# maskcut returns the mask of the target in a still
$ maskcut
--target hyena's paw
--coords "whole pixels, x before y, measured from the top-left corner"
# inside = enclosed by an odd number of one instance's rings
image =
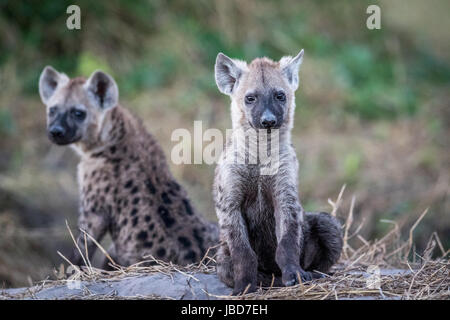
[[[322,273],[311,271],[313,272],[308,272],[312,274],[313,279],[319,279],[326,278],[328,275]]]
[[[298,284],[299,284],[299,278],[302,283],[307,282],[318,278],[320,274],[303,270],[301,267],[297,266],[287,266],[284,271],[283,269],[282,276],[282,281],[285,286],[292,286]]]
[[[243,294],[244,292],[247,293],[252,293],[256,291],[257,289],[257,287],[255,283],[251,283],[244,281],[240,281],[235,284],[232,294],[233,296],[237,296]]]

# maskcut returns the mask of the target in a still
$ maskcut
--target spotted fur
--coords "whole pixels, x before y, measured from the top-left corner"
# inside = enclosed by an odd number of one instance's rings
[[[141,261],[145,255],[153,255],[155,258],[180,264],[188,264],[201,260],[209,247],[215,245],[218,239],[218,230],[215,224],[205,221],[195,210],[185,190],[172,176],[162,149],[154,137],[148,133],[142,123],[126,109],[119,105],[117,88],[113,79],[102,72],[96,72],[87,80],[80,78],[70,79],[48,66],[41,75],[40,88],[42,100],[47,106],[47,110],[54,108],[52,112],[48,111],[48,130],[59,126],[64,133],[56,139],[49,133],[53,142],[60,144],[70,144],[80,155],[81,160],[78,166],[78,179],[80,199],[79,227],[87,232],[99,242],[108,232],[111,236],[113,245],[108,252],[118,264],[126,266]],[[74,250],[72,262],[79,265],[83,262],[78,250]],[[86,249],[84,235],[80,233],[77,242],[83,253]],[[73,110],[82,110],[85,114],[83,121],[78,121]],[[94,253],[96,245],[88,239],[87,243],[89,255]],[[71,127],[73,132],[66,137],[65,127]]]

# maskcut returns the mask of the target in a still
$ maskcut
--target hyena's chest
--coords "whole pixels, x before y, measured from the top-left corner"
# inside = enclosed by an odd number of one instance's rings
[[[99,206],[106,201],[106,198],[109,193],[108,186],[111,185],[110,181],[110,177],[107,170],[106,171],[107,166],[105,162],[101,160],[91,160],[89,161],[82,161],[78,166],[78,184],[80,196],[83,205],[91,204],[91,202],[97,201]]]
[[[257,223],[261,223],[266,220],[268,215],[272,215],[273,207],[273,199],[272,192],[274,184],[274,179],[270,176],[261,175],[258,166],[246,166],[246,174],[240,174],[244,178],[240,182],[241,190],[243,194],[243,200],[242,207],[245,214],[249,219],[252,218]]]
[[[87,161],[82,161],[78,166],[78,180],[80,200],[81,209],[90,213],[96,213],[109,214],[112,209],[111,205],[112,203],[112,191],[115,184],[112,178],[109,168],[109,165],[102,160],[91,160]]]
[[[275,223],[274,205],[272,191],[272,182],[270,178],[262,176],[249,180],[248,186],[244,199],[242,207],[242,213],[247,226],[249,236],[249,240],[260,261],[260,265],[265,265],[269,261],[274,261],[274,257],[276,246]]]

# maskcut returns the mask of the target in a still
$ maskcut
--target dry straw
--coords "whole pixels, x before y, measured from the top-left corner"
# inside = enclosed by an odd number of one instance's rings
[[[276,288],[272,285],[268,288],[259,288],[257,292],[238,296],[219,296],[208,293],[212,298],[225,299],[311,299],[315,300],[334,299],[450,299],[450,266],[448,258],[449,250],[445,250],[437,234],[433,232],[422,256],[415,252],[413,242],[414,230],[426,215],[429,209],[423,211],[409,231],[407,241],[401,241],[401,229],[395,221],[381,220],[393,226],[381,239],[369,241],[360,234],[364,222],[353,228],[355,197],[353,197],[343,227],[344,246],[340,261],[333,269],[331,274],[322,279],[289,287]],[[114,271],[104,271],[91,266],[87,252],[83,253],[77,244],[68,225],[66,225],[77,249],[82,256],[86,266],[81,268],[75,266],[59,252],[57,253],[75,270],[68,279],[43,281],[24,295],[31,298],[39,290],[71,280],[100,281],[113,281],[145,274],[162,274],[172,277],[176,272],[197,281],[196,273],[215,273],[215,258],[207,253],[200,263],[182,266],[158,260],[151,256],[145,257],[145,261],[126,267],[119,266],[99,243],[83,230],[85,242],[90,237],[107,258]],[[113,294],[100,296],[85,291],[82,295],[71,297],[75,299],[167,299],[167,297],[152,296],[118,297]],[[336,201],[328,200],[332,208],[332,216],[338,216],[345,188],[344,184]],[[12,298],[4,295],[3,298]],[[64,273],[62,268],[59,273]]]

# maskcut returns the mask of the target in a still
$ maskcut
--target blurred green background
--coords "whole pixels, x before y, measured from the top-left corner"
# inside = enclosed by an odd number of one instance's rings
[[[0,286],[19,286],[51,276],[52,269],[62,261],[56,254],[56,249],[67,254],[72,246],[63,220],[75,228],[77,215],[76,155],[68,148],[53,146],[46,138],[45,110],[38,96],[38,78],[44,66],[49,64],[71,76],[87,76],[98,67],[112,74],[118,82],[122,104],[141,117],[169,155],[175,143],[170,141],[171,132],[177,128],[193,129],[193,120],[203,120],[203,129],[212,127],[224,130],[230,127],[229,99],[219,93],[214,83],[213,68],[216,55],[221,51],[232,57],[249,60],[259,56],[268,56],[274,59],[305,49],[305,58],[301,69],[293,138],[300,163],[300,195],[306,209],[331,211],[326,199],[336,198],[342,185],[347,184],[341,215],[345,217],[352,194],[356,195],[355,220],[366,219],[362,233],[368,240],[379,237],[392,227],[379,219],[395,220],[408,229],[426,207],[431,209],[415,232],[415,243],[420,250],[435,230],[447,249],[450,244],[450,203],[449,199],[450,67],[449,19],[450,1],[312,1],[173,0],[169,1],[75,1],[81,8],[81,30],[68,30],[66,9],[73,1],[0,1]],[[214,166],[202,165],[171,165],[173,173],[187,188],[197,208],[210,219],[216,219],[211,194]],[[372,3],[381,7],[381,30],[368,30],[366,9]]]

